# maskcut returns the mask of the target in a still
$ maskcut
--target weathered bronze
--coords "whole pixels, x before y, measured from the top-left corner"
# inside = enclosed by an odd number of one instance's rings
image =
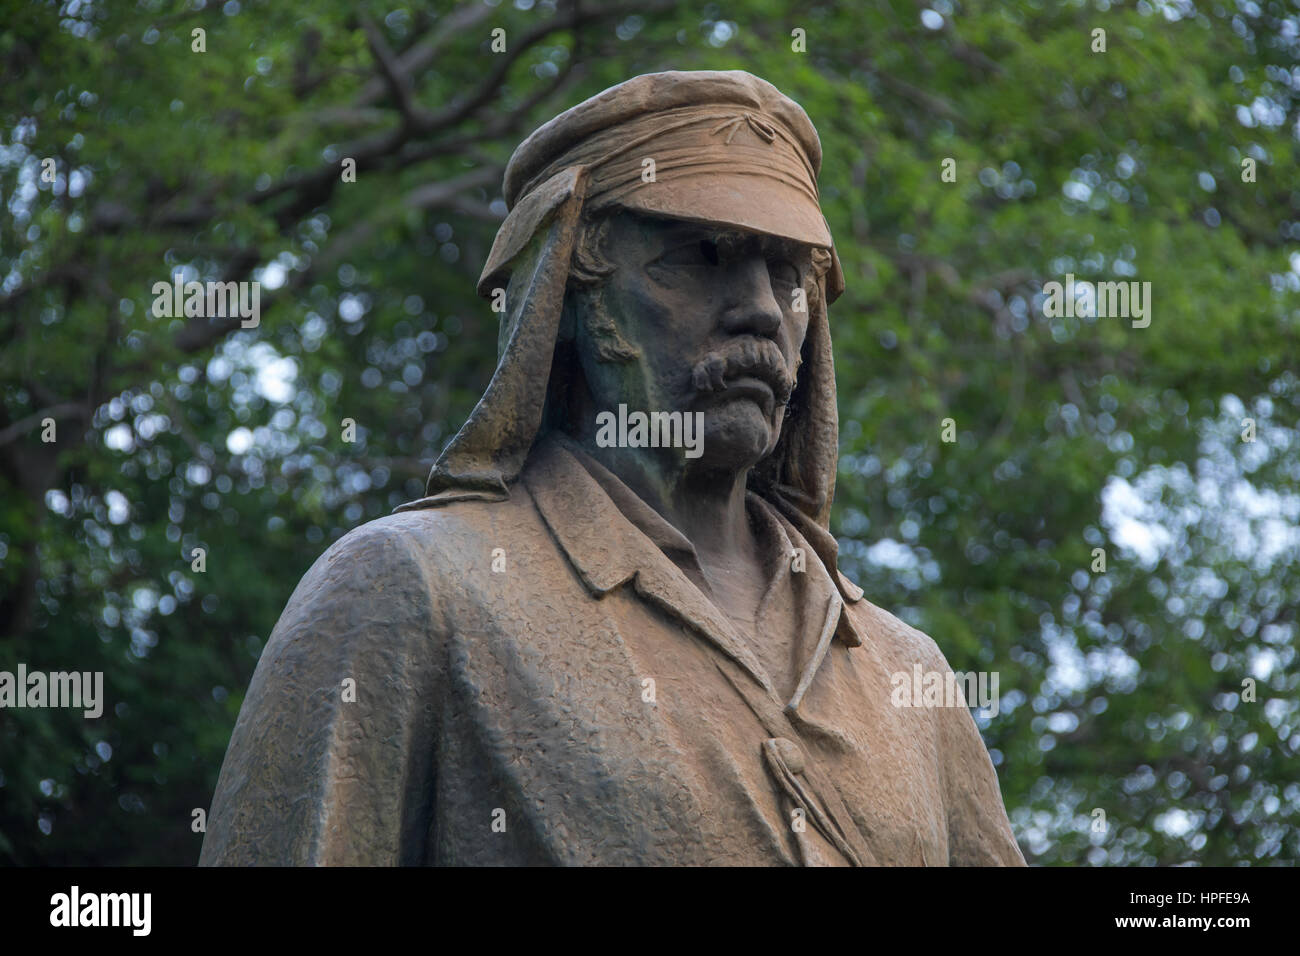
[[[837,463],[837,412],[827,306],[844,287],[838,259],[817,199],[820,142],[802,108],[747,72],[673,72],[635,77],[556,117],[519,146],[505,174],[506,217],[478,291],[504,304],[498,369],[472,416],[434,465],[425,497],[346,535],[313,566],[290,599],[255,672],[221,772],[201,859],[204,864],[534,864],[873,865],[1021,864],[992,765],[966,706],[898,706],[897,677],[950,671],[933,640],[873,605],[837,568],[837,545],[827,526]]]

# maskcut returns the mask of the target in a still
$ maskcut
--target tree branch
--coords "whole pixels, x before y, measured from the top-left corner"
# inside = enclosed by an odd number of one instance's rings
[[[45,418],[62,419],[71,418],[85,420],[90,417],[85,405],[79,402],[64,402],[33,413],[17,421],[0,431],[0,446],[6,445],[25,435],[35,426],[40,424]]]

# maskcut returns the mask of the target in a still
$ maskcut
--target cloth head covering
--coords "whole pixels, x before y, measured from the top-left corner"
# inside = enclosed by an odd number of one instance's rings
[[[554,118],[530,135],[514,152],[505,171],[504,196],[509,213],[498,232],[477,288],[482,296],[507,288],[499,340],[499,363],[484,396],[432,468],[424,498],[399,506],[398,511],[434,507],[454,500],[507,498],[540,431],[571,262],[583,217],[616,206],[651,215],[715,224],[794,240],[828,250],[832,264],[809,299],[809,322],[798,380],[776,450],[750,472],[749,486],[785,514],[808,540],[848,600],[860,600],[863,592],[836,571],[836,544],[828,528],[838,457],[838,421],[827,305],[843,291],[842,271],[817,196],[822,146],[805,110],[769,83],[744,71],[673,71],[639,76],[606,90]],[[642,175],[654,160],[653,181]]]

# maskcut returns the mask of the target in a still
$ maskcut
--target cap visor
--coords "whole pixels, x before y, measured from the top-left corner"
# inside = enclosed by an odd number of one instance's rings
[[[830,233],[819,207],[804,191],[768,176],[747,176],[731,174],[725,176],[709,175],[675,176],[669,181],[642,187],[618,198],[618,205],[656,216],[723,225],[829,249],[833,246]]]

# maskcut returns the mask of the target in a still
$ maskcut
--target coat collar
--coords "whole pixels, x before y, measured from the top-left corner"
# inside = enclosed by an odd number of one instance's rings
[[[629,521],[602,486],[565,446],[562,440],[550,435],[537,445],[521,478],[553,536],[589,593],[598,598],[631,581],[637,594],[691,626],[744,669],[749,676],[776,700],[777,694],[767,673],[732,623],[666,554],[662,546]],[[809,659],[804,660],[796,690],[785,709],[796,710],[810,686],[835,634],[851,647],[861,643],[840,593],[812,548],[790,521],[763,502],[793,547],[803,547],[810,558],[806,567],[809,603],[818,609],[819,637]]]

